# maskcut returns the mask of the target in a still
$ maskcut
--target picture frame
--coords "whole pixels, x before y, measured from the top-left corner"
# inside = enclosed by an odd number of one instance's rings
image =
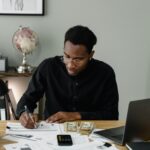
[[[44,0],[0,0],[0,15],[35,15],[40,16],[44,15]]]

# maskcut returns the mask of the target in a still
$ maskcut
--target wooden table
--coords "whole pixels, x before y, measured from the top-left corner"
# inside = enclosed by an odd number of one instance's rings
[[[103,129],[102,128],[106,129],[109,128],[116,127],[124,125],[124,121],[93,121],[95,124],[95,128],[99,128]],[[8,122],[4,121],[0,121],[0,146],[0,150],[5,150],[3,147],[4,144],[14,143],[12,142],[7,140],[1,139],[2,136],[5,135],[6,123]],[[120,150],[126,150],[128,149],[124,146],[118,146],[116,147]]]
[[[12,77],[28,77],[32,76],[33,73],[36,69],[36,67],[33,67],[33,70],[31,72],[19,73],[17,71],[17,67],[8,67],[7,71],[0,71],[0,80],[1,78]]]

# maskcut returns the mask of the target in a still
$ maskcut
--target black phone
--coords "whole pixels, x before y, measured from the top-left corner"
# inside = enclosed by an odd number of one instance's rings
[[[72,140],[71,135],[60,135],[62,134],[58,135],[57,136],[58,145],[63,146],[69,146],[73,145],[73,144]]]

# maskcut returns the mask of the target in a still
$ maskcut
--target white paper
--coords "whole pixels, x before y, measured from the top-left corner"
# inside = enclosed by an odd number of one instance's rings
[[[47,145],[46,144],[44,145],[37,142],[36,143],[34,142],[19,142],[21,143],[9,144],[4,146],[6,150],[22,150],[26,148],[27,149],[28,147],[28,150],[54,150]]]
[[[60,128],[58,128],[59,125],[55,123],[47,123],[43,121],[38,124],[36,125],[39,127],[32,129],[28,129],[24,127],[19,123],[9,122],[7,123],[7,127],[10,128],[9,131],[56,131]]]
[[[96,134],[93,132],[102,130],[104,129],[94,129],[90,135],[89,137],[91,140],[104,142],[105,144],[105,142],[112,143],[114,141],[111,141],[111,140]]]
[[[9,144],[4,146],[6,150],[20,150],[24,148],[29,148],[29,150],[92,150],[90,149],[95,150],[117,150],[117,149],[113,144],[111,147],[107,148],[106,146],[106,148],[102,147],[101,149],[102,144],[101,144],[98,142],[92,142],[78,145],[68,146],[52,146],[47,144],[43,142],[19,142],[21,143]]]
[[[6,129],[6,135],[2,138],[5,139],[13,141],[22,142],[23,140],[32,141],[45,140],[50,138],[56,136],[56,135],[61,133],[60,128],[63,128],[59,126],[64,126],[61,124],[53,124],[47,123],[43,121],[39,123],[41,124],[39,125],[43,125],[42,126],[36,129],[27,129],[23,127],[20,123],[16,123],[8,122],[7,125],[8,127],[9,125],[10,129]],[[29,138],[22,137],[24,136],[22,135],[27,135],[26,134],[33,136]],[[23,136],[17,137],[19,136],[14,136],[19,134]]]
[[[10,140],[18,142],[18,143],[13,144],[9,144],[4,146],[6,150],[20,150],[25,146],[30,150],[75,150],[117,150],[115,146],[113,144],[112,146],[108,148],[103,146],[105,141],[101,140],[102,139],[98,137],[96,138],[92,137],[97,135],[93,134],[89,135],[91,136],[83,135],[78,134],[80,133],[74,132],[69,132],[69,133],[64,131],[64,127],[63,124],[52,124],[44,122],[41,122],[42,126],[36,129],[27,129],[23,127],[22,127],[20,123],[9,123],[8,121],[7,126],[8,126],[12,129],[13,128],[14,130],[7,129],[6,132],[6,136],[3,138]],[[72,138],[73,144],[72,146],[59,146],[57,142],[57,135],[59,134],[70,134]],[[16,137],[9,134],[18,134],[25,135],[29,134],[33,136],[29,138],[20,137]],[[18,130],[17,128],[18,126]]]

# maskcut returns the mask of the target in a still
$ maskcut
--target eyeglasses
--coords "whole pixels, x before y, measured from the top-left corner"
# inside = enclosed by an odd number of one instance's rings
[[[86,57],[80,57],[72,58],[68,56],[64,55],[63,57],[64,63],[68,63],[72,61],[74,64],[80,64],[86,59],[88,58]]]

